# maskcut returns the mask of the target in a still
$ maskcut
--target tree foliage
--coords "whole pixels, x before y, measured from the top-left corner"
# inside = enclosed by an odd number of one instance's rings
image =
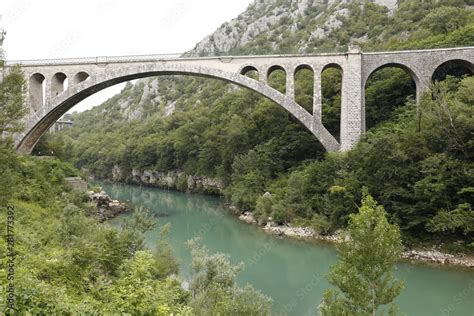
[[[187,305],[188,293],[181,289],[180,283],[170,276],[177,272],[177,265],[164,241],[158,242],[156,251],[145,250],[142,243],[142,233],[150,227],[150,223],[140,210],[130,224],[121,229],[98,223],[97,219],[87,215],[94,213],[85,194],[73,191],[65,184],[64,177],[79,174],[70,166],[57,160],[39,160],[26,157],[18,157],[11,152],[10,158],[14,159],[16,167],[10,171],[16,180],[7,184],[6,188],[12,188],[9,202],[13,207],[15,215],[15,308],[18,313],[45,314],[113,314],[122,313],[156,315],[188,315],[191,310]],[[0,238],[0,272],[1,286],[5,289],[6,275],[5,238]],[[5,300],[1,300],[0,311],[7,312]],[[1,225],[0,234],[6,237],[6,225]],[[6,222],[6,212],[1,211],[0,220]]]
[[[13,66],[10,71],[3,79],[0,83],[0,136],[12,135],[12,133],[20,131],[22,127],[20,120],[26,113],[26,109],[24,105],[24,87],[25,83],[21,69],[19,66]]]
[[[210,255],[205,247],[200,244],[199,239],[193,239],[187,242],[192,254],[192,279],[190,285],[192,296],[190,304],[193,308],[195,315],[270,315],[271,305],[271,299],[249,285],[242,287],[236,286],[236,278],[237,274],[242,268],[242,264],[236,265],[232,265],[227,255],[219,253]]]
[[[395,314],[396,308],[392,301],[399,295],[404,283],[393,278],[392,271],[396,261],[400,258],[403,247],[402,246],[399,228],[395,225],[388,223],[383,207],[377,204],[371,196],[367,194],[363,197],[361,206],[358,213],[350,216],[347,235],[338,247],[339,261],[336,265],[332,267],[328,277],[330,283],[336,286],[338,290],[329,290],[325,292],[323,300],[319,307],[322,315],[383,315],[383,306],[388,306],[388,314]]]
[[[281,205],[297,221],[300,217],[311,220],[316,214],[330,220],[329,232],[345,226],[349,214],[357,212],[356,204],[360,198],[361,186],[367,186],[376,199],[384,206],[391,220],[399,224],[408,244],[418,240],[445,241],[464,240],[465,249],[472,248],[472,214],[471,209],[473,180],[472,174],[473,166],[472,162],[473,104],[470,95],[474,78],[468,77],[460,81],[452,78],[435,85],[432,97],[426,97],[418,107],[408,103],[405,108],[399,111],[396,119],[371,130],[355,149],[346,154],[329,154],[324,160],[312,162],[292,172],[283,186],[281,181],[269,185],[265,188],[272,193],[272,200],[266,210],[272,210],[272,205]],[[267,211],[259,216],[266,217],[272,214]]]

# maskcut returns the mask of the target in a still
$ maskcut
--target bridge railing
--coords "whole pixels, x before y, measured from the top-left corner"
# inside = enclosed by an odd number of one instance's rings
[[[90,57],[72,58],[50,59],[43,59],[21,60],[7,60],[5,63],[6,66],[12,66],[17,64],[26,66],[31,65],[46,65],[69,64],[83,64],[98,63],[137,62],[155,60],[172,59],[191,57],[196,57],[198,56],[189,56],[188,54],[184,55],[180,53],[175,53],[173,54],[152,54],[144,55],[122,56],[104,56]]]
[[[316,56],[341,55],[348,54],[345,52],[324,52],[299,54],[253,55],[246,56],[236,55],[222,55],[218,53],[201,54],[190,51],[192,52],[181,53],[163,54],[129,55],[127,56],[107,56],[89,57],[71,58],[49,59],[14,60],[8,60],[4,62],[4,66],[12,66],[17,64],[27,66],[63,65],[80,64],[90,64],[130,62],[144,62],[157,61],[169,59],[190,58],[224,58],[253,57],[295,57]],[[464,49],[472,50],[474,47],[470,46],[471,47],[460,47],[442,48],[430,49],[408,50],[381,52],[361,52],[362,54],[367,55],[413,53],[425,52],[448,51]]]

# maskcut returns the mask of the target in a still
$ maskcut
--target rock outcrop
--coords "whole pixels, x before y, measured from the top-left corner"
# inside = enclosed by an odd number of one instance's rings
[[[130,211],[130,207],[125,203],[117,200],[113,200],[108,194],[102,191],[98,193],[93,191],[86,191],[92,201],[96,205],[97,211],[97,216],[100,222],[102,222],[108,219],[113,218],[123,213]]]
[[[116,165],[112,168],[111,175],[113,181],[124,181],[136,184],[159,187],[169,189],[174,189],[182,191],[191,192],[213,194],[223,194],[225,186],[223,181],[217,178],[195,175],[188,175],[180,171],[174,171],[162,172],[148,169],[142,170],[136,169],[132,169],[131,176],[126,176],[119,166]]]
[[[254,217],[252,213],[250,212],[245,212],[239,216],[239,219],[247,223],[252,224],[256,224],[257,222]]]
[[[408,250],[403,253],[403,258],[408,260],[419,261],[430,263],[442,264],[449,265],[458,265],[468,267],[474,267],[474,258],[470,258],[465,256],[457,256],[441,252],[437,250]]]
[[[312,228],[306,227],[293,227],[290,225],[278,225],[275,223],[270,221],[262,228],[267,232],[281,236],[295,237],[300,238],[312,238],[316,236],[316,232]]]
[[[274,0],[266,0],[251,2],[247,10],[234,19],[221,25],[215,32],[207,36],[196,45],[187,55],[210,54],[228,52],[254,42],[259,35],[267,35],[266,40],[274,49],[281,40],[277,35],[286,32],[295,33],[304,28],[305,18],[321,21],[318,27],[308,30],[308,35],[298,44],[303,54],[307,47],[311,47],[311,43],[314,38],[323,39],[329,36],[331,32],[338,29],[342,24],[342,19],[348,15],[347,0],[331,0],[325,1],[303,0],[278,1]],[[373,3],[387,7],[391,13],[398,7],[398,0],[372,0]],[[313,16],[309,16],[310,12],[314,12]]]

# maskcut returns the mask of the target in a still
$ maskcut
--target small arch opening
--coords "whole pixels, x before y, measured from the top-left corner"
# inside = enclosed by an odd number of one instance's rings
[[[341,66],[337,64],[328,64],[323,69],[321,73],[321,89],[322,123],[331,134],[338,140],[340,139],[341,106],[342,98],[343,71]]]
[[[312,67],[308,65],[299,65],[295,70],[294,75],[295,101],[304,108],[310,113],[313,114],[314,90],[314,72]]]
[[[91,77],[90,76],[88,73],[81,71],[82,72],[78,72],[73,78],[73,83],[74,85],[87,80]]]
[[[39,110],[45,103],[45,97],[46,83],[45,76],[39,73],[35,73],[30,77],[29,82],[29,97],[30,105],[35,112]]]
[[[464,76],[472,76],[474,72],[474,65],[466,60],[454,59],[456,60],[450,60],[443,63],[436,68],[432,76],[432,81],[440,81],[445,80],[447,76],[461,77]]]
[[[57,72],[59,73],[54,74],[51,80],[51,97],[55,97],[63,92],[67,89],[67,75],[61,72]]]
[[[391,118],[396,110],[404,105],[409,98],[416,99],[416,84],[417,80],[415,75],[410,69],[403,65],[397,64],[388,64],[374,70],[369,76],[366,82],[364,91],[365,97],[365,114],[366,128],[369,129]]]
[[[271,87],[277,90],[283,94],[286,94],[286,75],[287,75],[285,70],[282,66],[276,65],[274,65],[269,68],[267,72],[267,81],[270,87]]]
[[[240,73],[240,74],[256,80],[259,80],[259,75],[258,71],[255,67],[251,66],[247,66],[243,67]]]

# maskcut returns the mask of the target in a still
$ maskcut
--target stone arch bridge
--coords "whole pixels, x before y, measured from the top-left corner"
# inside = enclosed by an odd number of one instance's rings
[[[428,87],[435,72],[447,72],[453,63],[461,64],[472,73],[474,69],[474,47],[386,52],[363,53],[357,48],[350,48],[347,53],[303,55],[231,56],[209,57],[184,57],[165,55],[104,57],[52,60],[7,61],[2,73],[7,73],[13,65],[20,64],[27,82],[26,97],[29,113],[25,119],[25,132],[15,135],[15,144],[19,153],[30,153],[43,133],[73,106],[89,96],[103,89],[122,82],[145,77],[174,74],[204,76],[224,80],[255,91],[282,106],[301,122],[322,144],[329,151],[346,151],[355,145],[365,130],[365,107],[364,94],[366,81],[373,72],[381,68],[391,66],[400,67],[408,72],[416,84],[417,100]],[[323,126],[321,112],[321,74],[327,67],[336,67],[342,71],[340,142]],[[295,102],[294,73],[302,68],[311,69],[314,75],[313,110],[311,114]],[[271,87],[267,82],[269,74],[276,69],[284,70],[286,74],[286,89],[284,94]],[[249,71],[256,71],[259,79],[253,79],[244,75]]]

